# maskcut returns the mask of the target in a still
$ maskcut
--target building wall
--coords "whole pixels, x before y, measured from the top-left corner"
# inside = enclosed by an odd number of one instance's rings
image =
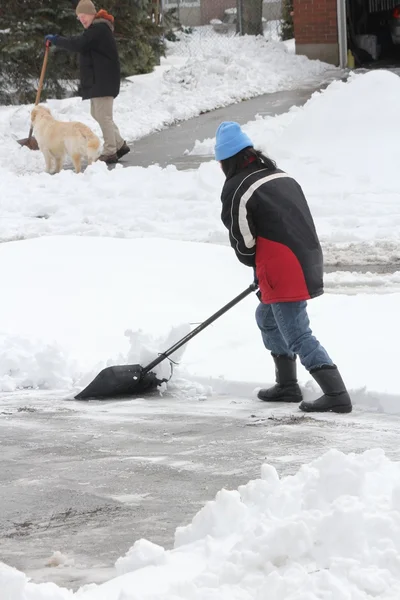
[[[337,21],[337,0],[294,0],[294,25],[296,44],[296,52],[307,56],[312,59],[319,59],[337,65],[339,61],[338,30]]]

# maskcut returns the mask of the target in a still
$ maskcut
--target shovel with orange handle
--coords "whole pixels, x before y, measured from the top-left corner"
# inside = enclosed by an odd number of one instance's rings
[[[50,45],[51,47],[51,41],[46,41],[44,58],[41,73],[35,102],[35,106],[39,104],[44,81],[48,60]],[[36,139],[33,135],[33,126],[31,125],[28,137],[23,139],[17,140],[20,145],[28,147],[31,150],[39,150],[38,144]]]

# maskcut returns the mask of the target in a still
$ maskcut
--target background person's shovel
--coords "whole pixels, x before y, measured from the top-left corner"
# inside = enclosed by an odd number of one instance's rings
[[[39,104],[44,81],[48,60],[50,45],[52,44],[48,41],[46,41],[44,58],[37,93],[35,102],[35,106]],[[37,141],[33,135],[33,126],[31,125],[28,137],[23,139],[17,140],[20,145],[28,147],[31,150],[37,150],[39,149]]]

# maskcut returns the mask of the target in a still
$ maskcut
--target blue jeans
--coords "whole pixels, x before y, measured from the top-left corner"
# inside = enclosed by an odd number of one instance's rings
[[[256,310],[256,322],[261,331],[264,344],[266,348],[276,355],[284,355],[294,358],[298,355],[303,366],[309,371],[325,365],[333,365],[333,362],[326,351],[312,333],[307,312],[307,302],[303,301],[266,304],[260,303]]]

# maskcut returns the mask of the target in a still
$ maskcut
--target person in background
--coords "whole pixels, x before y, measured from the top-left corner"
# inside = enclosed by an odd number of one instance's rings
[[[324,348],[312,333],[307,312],[307,301],[323,294],[323,255],[309,206],[299,184],[291,177],[279,169],[273,161],[254,148],[251,140],[235,122],[222,122],[216,133],[215,158],[219,161],[226,178],[221,197],[222,203],[221,219],[229,232],[230,242],[240,262],[254,269],[261,301],[256,310],[256,321],[261,333],[264,345],[272,354],[275,365],[276,385],[268,389],[261,389],[257,395],[263,401],[300,403],[300,410],[307,412],[327,412],[348,413],[352,411],[352,403],[338,369]],[[322,389],[323,395],[314,401],[304,401],[297,381],[296,356]]]
[[[80,55],[80,70],[82,98],[91,100],[91,115],[99,124],[103,134],[104,142],[103,152],[99,159],[109,164],[115,163],[131,150],[121,136],[118,128],[113,119],[113,104],[120,91],[120,64],[117,46],[114,35],[114,17],[104,10],[97,11],[91,0],[80,0],[76,8],[77,17],[85,30],[83,34],[71,37],[50,34],[45,36],[45,39],[55,46]]]

